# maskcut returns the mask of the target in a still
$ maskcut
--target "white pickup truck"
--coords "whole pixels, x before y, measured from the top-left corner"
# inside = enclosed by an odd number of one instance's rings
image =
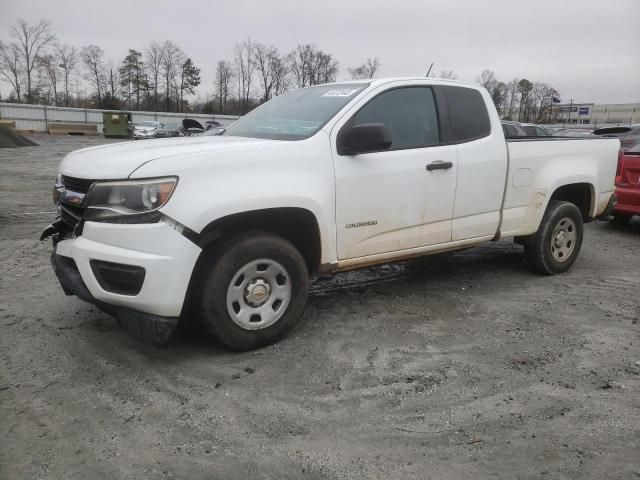
[[[247,350],[275,342],[291,329],[303,312],[311,273],[330,273],[467,247],[510,236],[523,245],[526,258],[535,271],[550,275],[568,270],[580,251],[584,223],[601,215],[612,205],[619,139],[518,138],[506,142],[499,117],[487,92],[477,85],[427,78],[402,78],[329,84],[296,90],[270,101],[238,120],[221,136],[130,142],[82,149],[64,157],[53,192],[60,218],[43,232],[43,238],[54,236],[53,265],[64,290],[111,312],[127,330],[151,342],[166,345],[180,317],[197,317],[227,348]]]

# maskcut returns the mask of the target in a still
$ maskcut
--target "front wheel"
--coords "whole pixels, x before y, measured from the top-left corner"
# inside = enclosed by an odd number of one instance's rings
[[[216,247],[217,252],[212,259],[209,271],[205,278],[200,301],[203,324],[226,347],[236,350],[248,350],[274,343],[284,336],[297,322],[302,315],[306,302],[308,287],[308,271],[303,257],[291,243],[278,236],[266,233],[255,232],[233,236]]]
[[[577,206],[571,203],[562,201],[550,201],[537,232],[524,241],[526,259],[532,269],[539,273],[550,275],[568,271],[575,261],[581,248],[583,237],[583,222],[582,215]]]

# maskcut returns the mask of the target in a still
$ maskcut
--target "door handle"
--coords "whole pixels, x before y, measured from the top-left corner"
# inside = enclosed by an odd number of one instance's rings
[[[453,167],[453,162],[435,161],[426,166],[426,170],[428,171],[439,170],[444,170],[449,169]]]

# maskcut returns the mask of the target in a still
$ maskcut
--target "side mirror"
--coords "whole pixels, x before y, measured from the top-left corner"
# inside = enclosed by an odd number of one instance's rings
[[[391,134],[390,129],[385,125],[380,123],[362,124],[356,125],[341,133],[338,143],[338,153],[342,155],[354,155],[364,153],[383,151],[389,149],[392,143]]]

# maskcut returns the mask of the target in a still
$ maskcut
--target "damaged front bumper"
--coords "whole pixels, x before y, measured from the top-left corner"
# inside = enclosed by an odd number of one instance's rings
[[[74,260],[57,254],[54,247],[51,257],[51,263],[58,279],[66,295],[74,295],[83,300],[96,306],[105,312],[115,317],[123,328],[131,334],[143,341],[163,348],[167,346],[178,324],[178,318],[166,317],[145,313],[124,307],[105,303],[98,300],[91,294],[83,280]]]
[[[201,249],[165,221],[147,224],[113,224],[90,222],[83,222],[82,235],[75,235],[56,222],[43,231],[41,239],[52,237],[54,248],[51,261],[59,281],[67,295],[75,295],[117,318],[122,327],[145,342],[160,346],[166,346],[175,330],[184,305],[190,279]]]

